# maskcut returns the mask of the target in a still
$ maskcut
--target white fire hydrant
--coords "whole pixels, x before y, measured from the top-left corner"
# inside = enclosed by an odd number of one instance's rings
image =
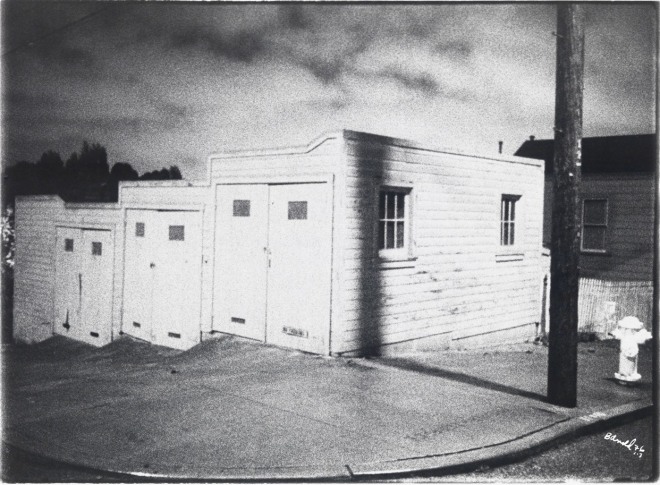
[[[614,375],[618,382],[625,384],[638,382],[642,376],[637,372],[639,345],[652,338],[652,334],[645,329],[643,323],[633,316],[627,316],[618,322],[618,327],[609,334],[615,338],[620,340],[620,347],[619,370]]]

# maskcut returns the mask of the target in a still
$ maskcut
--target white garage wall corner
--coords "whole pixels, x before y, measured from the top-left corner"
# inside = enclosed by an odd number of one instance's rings
[[[52,336],[54,281],[53,251],[55,243],[55,227],[52,222],[63,212],[64,203],[58,196],[34,196],[30,197],[17,197],[15,205],[16,255],[14,271],[14,339],[19,342],[30,343],[40,342]]]
[[[57,280],[56,267],[57,236],[58,228],[69,228],[80,231],[87,228],[90,234],[98,230],[108,231],[110,239],[105,238],[106,250],[104,257],[110,258],[109,265],[112,274],[107,277],[111,280],[107,296],[112,316],[108,325],[112,325],[119,313],[120,300],[117,273],[117,262],[121,262],[121,251],[115,242],[116,229],[120,224],[121,214],[117,204],[73,204],[65,203],[57,196],[32,196],[16,198],[16,247],[17,254],[15,270],[14,305],[14,338],[20,342],[33,343],[48,339],[55,331],[57,314],[55,306],[56,289],[61,287],[61,282]],[[106,336],[92,337],[90,343],[101,346],[112,339],[113,328],[107,328]],[[90,247],[84,249],[91,254],[91,243],[93,238],[89,238]],[[92,274],[96,271],[90,267]]]

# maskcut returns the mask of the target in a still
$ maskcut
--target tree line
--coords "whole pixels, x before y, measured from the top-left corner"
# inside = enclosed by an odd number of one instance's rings
[[[119,181],[144,180],[182,180],[181,170],[175,165],[145,173],[141,175],[128,163],[121,162],[115,163],[110,170],[106,148],[97,143],[90,144],[84,140],[80,152],[75,152],[64,162],[59,153],[51,150],[44,152],[39,160],[35,163],[24,161],[3,169],[3,208],[13,207],[14,198],[19,195],[57,194],[66,202],[117,202]]]

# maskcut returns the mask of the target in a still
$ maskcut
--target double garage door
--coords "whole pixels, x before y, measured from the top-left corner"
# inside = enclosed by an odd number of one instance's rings
[[[328,183],[310,183],[306,184],[281,184],[218,185],[216,195],[216,213],[214,309],[213,329],[219,331],[234,334],[274,344],[316,353],[327,353],[330,311],[331,229],[330,193]]]
[[[165,210],[136,210],[128,209],[126,216],[124,289],[122,332],[153,343],[174,348],[186,349],[200,342],[200,296],[201,274],[201,213],[197,211]]]
[[[56,241],[55,256],[56,262],[55,285],[55,312],[54,333],[99,346],[111,342],[113,278],[113,232],[109,230],[71,227],[56,227]]]

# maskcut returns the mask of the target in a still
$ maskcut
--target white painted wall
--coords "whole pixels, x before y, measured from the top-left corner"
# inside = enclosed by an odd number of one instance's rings
[[[448,347],[473,347],[534,336],[534,322],[539,321],[539,292],[543,202],[543,171],[541,162],[510,157],[473,156],[447,150],[422,147],[409,142],[347,132],[346,167],[342,176],[345,189],[341,198],[345,223],[341,267],[342,318],[333,318],[332,348],[334,353],[357,352],[374,345],[393,352]],[[413,260],[394,269],[379,259],[376,244],[378,190],[381,185],[410,187],[413,206]],[[517,235],[518,243],[514,249],[500,247],[500,202],[502,194],[520,194]]]
[[[38,342],[50,337],[53,332],[55,287],[56,283],[55,262],[56,226],[60,225],[83,228],[88,227],[101,227],[111,229],[114,236],[112,308],[113,333],[117,333],[121,304],[121,281],[120,274],[123,254],[121,249],[123,245],[118,243],[119,237],[123,238],[123,227],[121,223],[121,212],[116,204],[65,204],[58,196],[16,197],[16,252],[14,298],[14,339],[23,342]]]

